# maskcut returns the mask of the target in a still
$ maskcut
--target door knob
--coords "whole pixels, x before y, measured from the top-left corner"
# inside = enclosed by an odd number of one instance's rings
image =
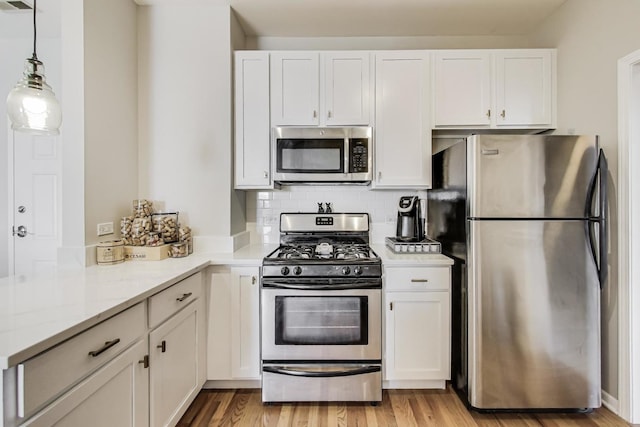
[[[16,235],[19,237],[23,238],[27,236],[28,232],[27,233],[27,229],[25,226],[21,225],[22,226],[18,226],[16,230],[14,227],[13,233],[14,237]]]

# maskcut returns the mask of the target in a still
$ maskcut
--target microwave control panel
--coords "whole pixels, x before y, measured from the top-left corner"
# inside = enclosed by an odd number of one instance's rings
[[[364,138],[351,138],[349,141],[349,149],[350,153],[349,160],[349,173],[368,173],[368,161],[369,157],[368,148],[368,139]]]

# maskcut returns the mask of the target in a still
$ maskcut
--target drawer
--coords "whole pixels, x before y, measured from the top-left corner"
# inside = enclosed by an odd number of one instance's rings
[[[203,278],[202,273],[196,273],[159,293],[149,298],[149,327],[153,328],[169,317],[188,305],[192,301],[200,297],[202,292],[203,284]]]
[[[19,417],[29,417],[46,404],[128,347],[146,332],[146,316],[144,303],[140,303],[135,306],[122,312],[52,348],[17,366],[18,412]]]
[[[417,291],[440,290],[450,290],[450,267],[446,267],[399,267],[385,268],[384,273],[384,286],[386,291]]]

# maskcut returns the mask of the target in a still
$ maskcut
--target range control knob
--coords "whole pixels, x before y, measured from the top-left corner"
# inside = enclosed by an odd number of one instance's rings
[[[342,268],[342,274],[345,275],[349,275],[351,271],[349,267],[347,266],[346,266]]]
[[[360,275],[362,274],[362,268],[360,266],[356,266],[354,269],[354,274],[359,276]]]
[[[293,269],[293,273],[296,275],[300,275],[302,272],[302,271],[301,267],[298,266]]]
[[[281,274],[286,276],[287,275],[288,275],[290,271],[288,267],[287,268],[286,266],[281,268]]]

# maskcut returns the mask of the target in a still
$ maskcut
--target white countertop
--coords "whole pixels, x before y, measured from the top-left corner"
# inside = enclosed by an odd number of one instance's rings
[[[27,278],[17,276],[0,279],[0,370],[17,364],[60,342],[141,301],[175,283],[211,265],[261,265],[262,258],[276,247],[275,245],[250,245],[232,253],[213,253],[193,254],[184,258],[171,258],[160,261],[130,261],[114,265],[63,270]]]
[[[0,369],[6,369],[17,364],[135,304],[179,281],[211,265],[232,265],[259,266],[266,255],[275,249],[278,245],[250,245],[231,253],[196,253],[184,258],[172,258],[161,261],[130,261],[115,265],[64,270],[28,278],[12,277],[0,279]],[[372,248],[381,258],[385,266],[404,266],[451,265],[453,261],[442,255],[395,254],[382,245],[372,244]]]

